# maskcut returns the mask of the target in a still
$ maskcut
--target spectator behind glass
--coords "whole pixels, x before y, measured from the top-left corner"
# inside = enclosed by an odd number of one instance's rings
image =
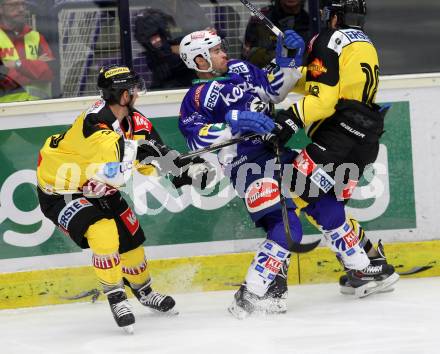
[[[24,0],[0,0],[0,103],[44,99],[51,98],[51,84],[54,77],[53,72],[49,64],[54,58],[45,38],[39,33],[26,24],[27,8]]]
[[[135,19],[135,38],[144,49],[144,54],[146,63],[152,74],[152,79],[145,78],[149,89],[164,89],[188,87],[191,85],[191,81],[196,78],[194,72],[186,67],[180,58],[179,53],[179,44],[184,35],[190,32],[206,28],[214,28],[208,20],[204,11],[197,2],[190,0],[148,0],[146,3],[148,7],[141,12]],[[143,68],[137,66],[142,63],[144,58],[136,58],[133,63],[139,72],[144,72]]]
[[[261,12],[275,24],[280,30],[284,32],[289,29],[295,30],[304,40],[306,44],[310,38],[309,19],[309,15],[304,9],[304,0],[273,0],[271,5],[261,9]],[[250,19],[246,28],[242,56],[243,59],[247,60],[261,68],[265,67],[274,57],[277,38],[257,17],[253,16]]]
[[[135,37],[145,50],[144,55],[148,66],[152,72],[152,80],[149,86],[150,89],[165,88],[172,88],[189,86],[195,77],[192,72],[188,70],[180,58],[177,48],[170,43],[171,39],[169,28],[176,25],[172,16],[166,14],[161,10],[152,8],[148,8],[137,16],[135,22]]]

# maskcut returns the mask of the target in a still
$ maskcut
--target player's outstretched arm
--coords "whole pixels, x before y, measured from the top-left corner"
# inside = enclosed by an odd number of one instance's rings
[[[203,189],[209,186],[211,182],[215,179],[215,167],[210,163],[199,156],[191,157],[184,157],[177,151],[171,149],[165,145],[160,145],[148,140],[139,141],[137,158],[141,163],[155,165],[160,175],[172,175],[171,181],[177,189],[185,185],[193,185]]]

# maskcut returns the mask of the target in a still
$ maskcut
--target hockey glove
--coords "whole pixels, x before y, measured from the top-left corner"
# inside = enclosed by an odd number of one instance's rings
[[[303,39],[295,31],[291,30],[284,31],[284,38],[282,35],[278,36],[276,50],[276,64],[282,67],[286,68],[299,67],[302,63],[302,59],[304,51],[305,44]]]
[[[275,120],[275,127],[273,131],[265,136],[263,139],[273,145],[283,145],[300,129],[304,127],[304,125],[299,117],[297,117],[292,108],[285,110],[281,110],[276,113]]]
[[[136,158],[138,160],[143,164],[150,164],[155,166],[158,171],[159,175],[166,175],[170,173],[176,176],[180,174],[180,169],[186,164],[181,161],[179,152],[171,149],[165,145],[162,145],[153,140],[139,140],[138,144],[138,148]]]
[[[180,174],[172,179],[172,183],[177,189],[185,185],[192,185],[202,190],[210,186],[215,179],[216,171],[215,167],[210,163],[202,158],[198,156],[188,159],[184,159],[178,158],[178,163],[182,165]]]
[[[231,128],[232,134],[251,132],[261,134],[265,134],[271,132],[275,126],[271,118],[262,113],[258,112],[245,111],[231,110],[226,114],[225,119],[227,123]]]
[[[335,107],[336,111],[335,120],[344,133],[356,139],[361,143],[373,143],[379,140],[384,131],[384,118],[390,106],[379,107],[381,106],[374,104],[370,106],[355,100],[340,99]]]
[[[138,146],[137,159],[144,164],[151,164],[155,165],[161,175],[173,174],[172,182],[177,189],[185,185],[193,185],[203,190],[211,184],[215,179],[216,170],[213,165],[198,156],[191,158],[182,158],[180,153],[176,150],[172,150],[165,145],[161,145],[151,140],[140,140]]]
[[[136,159],[142,162],[147,159],[150,158],[158,158],[166,155],[170,150],[169,148],[164,145],[162,145],[153,140],[139,140],[138,143],[138,147],[137,152]]]

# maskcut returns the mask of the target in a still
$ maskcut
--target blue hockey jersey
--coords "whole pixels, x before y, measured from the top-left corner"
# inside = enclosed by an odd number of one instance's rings
[[[193,150],[205,147],[215,143],[231,139],[232,134],[225,121],[225,115],[229,110],[256,111],[270,114],[270,103],[277,103],[283,100],[301,75],[296,69],[288,68],[282,68],[270,73],[244,61],[238,60],[229,60],[228,65],[229,69],[227,75],[207,80],[196,80],[185,96],[181,106],[179,122],[179,128],[186,139],[188,147]],[[251,161],[265,153],[269,152],[259,137],[224,149],[219,154],[219,161],[223,164],[229,163],[236,159]],[[270,81],[268,75],[272,76]]]

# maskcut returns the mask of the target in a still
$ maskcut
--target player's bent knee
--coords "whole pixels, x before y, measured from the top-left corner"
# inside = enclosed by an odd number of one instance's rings
[[[302,210],[315,221],[322,229],[326,230],[330,230],[338,228],[339,226],[343,224],[346,218],[345,212],[344,203],[340,201],[338,201],[334,195],[325,195],[317,201],[308,205]]]
[[[101,219],[94,223],[95,224],[90,225],[85,234],[85,236],[87,239],[90,247],[95,254],[110,254],[118,252],[119,244],[119,236],[117,227],[116,222],[112,219]]]
[[[266,215],[263,219],[264,226],[267,233],[267,238],[275,242],[282,247],[289,250],[289,244],[288,237],[286,234],[281,210],[278,210]],[[290,227],[291,239],[293,242],[300,243],[303,235],[301,223],[294,209],[288,209],[289,225]]]
[[[89,226],[84,236],[87,238],[89,245],[93,252],[93,266],[96,274],[99,280],[104,286],[104,288],[115,286],[122,283],[121,258],[118,251],[119,245],[119,237],[116,222],[112,219],[101,219]]]

